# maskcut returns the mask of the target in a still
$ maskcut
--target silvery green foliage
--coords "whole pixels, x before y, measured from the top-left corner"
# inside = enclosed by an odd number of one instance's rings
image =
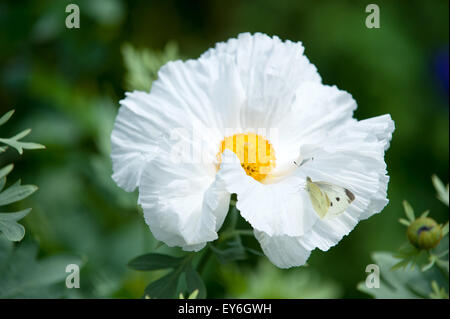
[[[449,283],[448,284],[449,272],[449,242],[448,237],[449,225],[448,221],[444,224],[439,226],[442,231],[442,238],[436,248],[427,250],[423,249],[418,249],[409,243],[403,245],[397,253],[385,252],[377,252],[373,253],[372,258],[375,264],[379,265],[381,281],[379,288],[368,288],[363,281],[358,284],[358,289],[376,298],[383,299],[402,299],[419,298],[448,299]],[[448,207],[449,203],[449,185],[445,186],[437,176],[433,174],[432,181],[437,193],[437,198],[441,201]],[[409,227],[416,219],[413,207],[406,201],[403,202],[406,218],[402,218],[398,221],[402,224]],[[428,217],[429,211],[425,211],[418,218]]]
[[[12,137],[8,138],[0,138],[0,143],[7,145],[0,147],[0,152],[4,152],[8,146],[15,148],[19,153],[19,154],[23,154],[23,149],[41,149],[45,148],[44,146],[36,143],[26,142],[20,141],[25,137],[31,132],[30,128],[19,133]],[[14,112],[14,109],[4,114],[0,119],[0,126],[6,123],[10,119]]]
[[[0,298],[56,298],[63,297],[66,290],[64,285],[59,283],[66,278],[67,274],[65,271],[67,264],[81,264],[80,258],[66,255],[61,255],[53,256],[37,260],[36,258],[38,251],[37,245],[26,240],[15,246],[0,233]]]
[[[123,45],[122,49],[122,53],[126,70],[125,81],[127,89],[134,90],[150,91],[152,83],[157,77],[157,73],[161,66],[168,62],[179,58],[177,44],[169,41],[162,52],[146,49],[139,50],[135,48],[130,44]]]
[[[31,208],[13,212],[0,212],[0,298],[55,298],[64,297],[65,287],[59,283],[67,277],[66,268],[67,264],[81,264],[80,258],[66,255],[58,255],[45,258],[39,260],[36,258],[38,253],[38,245],[28,240],[16,245],[12,242],[22,240],[25,234],[25,228],[18,222],[30,212]],[[22,185],[20,180],[5,188],[8,174],[13,170],[13,164],[9,164],[0,169],[0,207],[19,202],[36,191],[37,187],[33,185]],[[32,131],[28,129],[10,138],[0,138],[0,151],[4,152],[8,147],[12,147],[22,154],[24,149],[43,149],[44,145],[21,141]],[[15,111],[9,111],[0,118],[0,126],[6,123]]]
[[[422,272],[418,267],[402,269],[392,269],[397,262],[398,264],[398,260],[391,252],[374,252],[371,259],[379,266],[381,280],[379,288],[369,288],[365,285],[365,281],[358,284],[358,289],[378,299],[407,299],[428,298],[432,292],[431,282],[436,281],[443,282],[442,274],[436,268],[426,272]]]
[[[0,209],[3,210],[1,207],[20,201],[29,196],[37,190],[37,187],[33,185],[22,185],[20,180],[5,188],[7,176],[13,169],[13,164],[9,164],[0,169]],[[3,233],[8,240],[13,241],[19,241],[24,237],[25,229],[18,221],[26,216],[32,209],[25,209],[17,212],[0,212],[0,233]],[[4,152],[8,147],[12,147],[22,154],[24,149],[41,149],[45,146],[35,143],[21,141],[21,139],[28,135],[32,131],[28,129],[8,138],[0,138],[0,148],[0,152]],[[14,112],[14,109],[4,114],[0,119],[0,126],[4,124],[10,119]]]
[[[443,182],[435,175],[432,176],[432,181],[435,188],[437,192],[437,196],[439,200],[443,202],[445,205],[449,206],[449,184],[446,185],[448,186],[444,186]]]

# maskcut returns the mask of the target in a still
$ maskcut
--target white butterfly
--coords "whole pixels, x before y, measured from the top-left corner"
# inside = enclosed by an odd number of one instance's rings
[[[311,202],[314,209],[321,218],[336,216],[345,211],[355,198],[354,194],[346,188],[329,183],[319,181],[314,183],[309,176],[305,181],[307,182],[306,189],[308,191]]]

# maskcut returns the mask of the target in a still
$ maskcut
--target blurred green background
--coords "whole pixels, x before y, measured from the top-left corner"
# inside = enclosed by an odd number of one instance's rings
[[[355,116],[359,119],[390,113],[397,126],[386,160],[391,178],[388,191],[390,203],[382,213],[360,223],[353,232],[328,252],[314,251],[307,268],[279,270],[262,257],[252,255],[245,261],[222,265],[215,259],[209,263],[204,275],[209,297],[293,298],[338,297],[354,298],[368,297],[356,289],[357,283],[366,277],[365,266],[370,263],[370,253],[377,250],[395,250],[406,240],[404,228],[396,221],[403,216],[402,200],[407,199],[419,212],[429,208],[433,217],[440,223],[448,220],[448,211],[436,200],[430,177],[434,172],[447,184],[449,155],[448,72],[449,28],[448,1],[376,1],[380,8],[381,29],[367,29],[365,8],[369,1],[239,1],[235,0],[221,1],[123,1],[119,0],[71,1],[1,1],[0,5],[0,114],[16,108],[14,118],[1,128],[0,136],[7,137],[27,128],[33,128],[29,140],[46,145],[46,150],[26,151],[22,157],[10,149],[0,157],[0,166],[15,161],[15,169],[9,178],[10,182],[20,178],[24,183],[37,185],[40,189],[18,207],[32,207],[33,211],[23,221],[28,232],[22,244],[36,241],[39,245],[39,258],[63,253],[82,256],[81,288],[68,290],[57,296],[140,298],[145,286],[163,272],[141,273],[127,269],[126,263],[135,256],[156,250],[156,243],[136,206],[137,194],[129,194],[116,187],[110,177],[109,138],[119,101],[127,90],[126,73],[121,49],[126,42],[138,49],[148,48],[159,52],[170,41],[176,44],[182,58],[195,58],[219,41],[224,41],[242,32],[261,32],[304,43],[307,57],[317,66],[325,84],[334,84],[352,94],[359,104]],[[70,3],[79,4],[81,14],[81,29],[65,29],[65,6]],[[180,250],[161,247],[156,251],[180,254]],[[258,248],[257,242],[248,239],[251,246]]]

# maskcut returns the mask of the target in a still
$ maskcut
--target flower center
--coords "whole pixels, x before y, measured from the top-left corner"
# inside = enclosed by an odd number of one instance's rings
[[[260,135],[253,133],[240,133],[225,138],[221,143],[220,150],[217,156],[218,162],[220,166],[222,152],[226,149],[233,151],[239,159],[241,164],[247,175],[252,177],[258,181],[262,182],[275,166],[275,161],[276,159],[274,150],[269,141]]]

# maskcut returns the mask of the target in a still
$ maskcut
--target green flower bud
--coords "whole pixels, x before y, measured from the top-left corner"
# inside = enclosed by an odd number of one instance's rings
[[[411,244],[417,248],[420,249],[428,250],[436,247],[442,238],[442,229],[440,225],[435,222],[432,218],[426,217],[420,217],[411,223],[407,230],[407,236]]]

